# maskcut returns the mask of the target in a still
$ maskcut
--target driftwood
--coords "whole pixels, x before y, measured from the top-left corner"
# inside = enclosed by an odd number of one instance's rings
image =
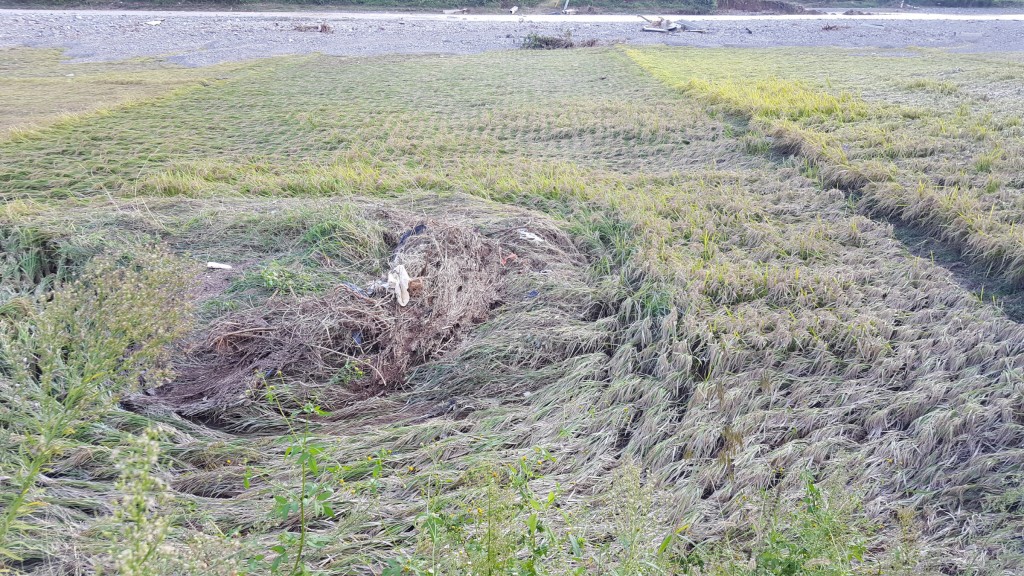
[[[648,18],[642,15],[637,16],[646,22],[650,25],[642,27],[643,31],[651,32],[668,33],[681,32],[706,33],[706,31],[692,28],[678,22],[674,22],[663,17]]]

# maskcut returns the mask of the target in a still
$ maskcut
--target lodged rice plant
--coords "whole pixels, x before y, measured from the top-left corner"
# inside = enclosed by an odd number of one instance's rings
[[[5,568],[30,574],[588,574],[813,575],[1014,573],[1024,554],[1019,548],[1024,334],[1002,306],[974,293],[962,273],[913,254],[871,191],[902,182],[918,154],[955,145],[946,139],[918,142],[909,98],[945,99],[950,89],[878,79],[892,93],[814,84],[815,60],[768,79],[731,51],[651,50],[594,49],[451,57],[300,58],[251,63],[246,73],[0,142],[1,177],[0,414],[3,520],[0,544]],[[405,308],[375,289],[398,263],[420,282]],[[982,58],[927,54],[915,68],[924,78],[960,59],[980,78],[995,66]],[[1017,154],[1008,140],[973,164],[991,178]],[[880,76],[873,62],[849,57],[844,78]],[[869,141],[907,152],[889,165],[870,153]],[[207,261],[230,263],[232,270],[206,269]],[[957,124],[969,136],[987,124]]]
[[[812,164],[822,185],[841,188],[874,217],[890,219],[945,243],[985,273],[993,275],[1012,292],[1021,284],[1022,244],[1013,198],[1020,189],[1018,141],[1022,134],[1020,107],[1005,89],[1023,74],[1019,61],[982,56],[966,58],[967,67],[948,72],[949,57],[925,50],[913,55],[925,61],[909,64],[906,55],[895,53],[869,57],[851,52],[834,51],[812,57],[783,50],[772,51],[777,58],[773,66],[756,70],[735,51],[722,53],[720,58],[696,58],[693,53],[634,49],[626,52],[643,67],[667,83],[702,99],[718,109],[744,117],[774,151],[801,156]],[[865,74],[864,65],[908,67],[915,80],[900,82],[878,75]],[[954,81],[931,78],[959,75],[964,88]]]

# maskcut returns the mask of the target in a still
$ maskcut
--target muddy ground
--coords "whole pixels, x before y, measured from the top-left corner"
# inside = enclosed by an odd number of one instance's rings
[[[466,53],[517,48],[528,34],[554,35],[569,32],[578,40],[595,39],[602,43],[658,44],[717,47],[828,46],[867,48],[939,47],[959,51],[1024,51],[1024,17],[981,12],[858,16],[738,16],[686,17],[683,21],[704,33],[661,34],[641,31],[640,21],[633,16],[576,16],[529,15],[524,17],[489,15],[451,16],[420,14],[147,12],[1,10],[0,15],[0,47],[57,47],[66,49],[69,57],[88,61],[121,59],[144,56],[163,56],[181,64],[193,66],[271,56],[319,52],[336,55],[367,55],[391,53]]]

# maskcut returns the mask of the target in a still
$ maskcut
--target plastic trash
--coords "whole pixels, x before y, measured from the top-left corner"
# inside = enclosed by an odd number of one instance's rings
[[[365,297],[369,297],[370,293],[358,286],[350,282],[342,282],[342,285],[359,295]]]
[[[212,262],[207,262],[206,267],[209,269],[232,270],[232,266],[227,264],[219,263],[210,261]]]
[[[523,228],[517,230],[520,238],[535,245],[540,245],[545,242],[543,238]]]
[[[370,295],[387,294],[390,290],[388,283],[386,280],[377,279],[372,281],[366,285],[365,291]]]
[[[499,257],[501,265],[505,266],[509,263],[517,260],[518,256],[513,252],[509,251],[507,254],[503,254],[499,248]]]
[[[389,290],[393,291],[400,306],[405,307],[409,302],[409,287],[410,277],[407,272],[404,265],[396,265],[388,274],[388,284]]]
[[[408,238],[412,236],[417,235],[427,230],[426,224],[419,224],[411,230],[409,230],[402,234],[396,247],[396,250],[402,247]]]

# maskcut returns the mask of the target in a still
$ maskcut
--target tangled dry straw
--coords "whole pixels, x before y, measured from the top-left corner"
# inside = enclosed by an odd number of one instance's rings
[[[420,219],[395,211],[381,217],[381,228],[387,231],[393,245],[386,270],[402,265],[412,277],[409,306],[398,306],[393,293],[381,279],[372,279],[362,287],[346,281],[325,294],[298,298],[282,296],[270,299],[263,306],[218,319],[178,365],[178,378],[172,383],[130,400],[137,406],[157,404],[188,416],[217,413],[244,403],[261,402],[262,388],[270,380],[298,385],[318,382],[331,384],[317,399],[324,408],[339,409],[349,402],[401,390],[411,369],[457,351],[463,337],[489,318],[492,311],[510,300],[537,298],[540,292],[524,290],[524,276],[572,273],[574,257],[578,268],[582,259],[564,232],[537,218],[510,217],[488,222],[488,232],[482,234],[471,215]]]

